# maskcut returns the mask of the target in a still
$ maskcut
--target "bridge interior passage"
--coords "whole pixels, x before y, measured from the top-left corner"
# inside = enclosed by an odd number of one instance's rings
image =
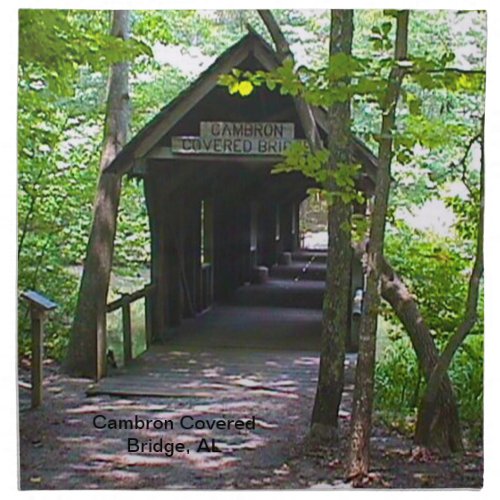
[[[228,162],[207,163],[183,162],[182,166],[150,166],[150,173],[145,179],[145,189],[151,225],[152,245],[152,281],[155,285],[156,333],[161,334],[166,328],[178,325],[183,317],[191,317],[207,308],[215,301],[225,300],[240,286],[258,279],[259,266],[270,268],[277,263],[283,253],[297,250],[299,246],[299,205],[311,183],[299,174],[271,175],[271,166],[246,164],[238,166]]]
[[[297,255],[300,245],[299,222],[299,207],[313,183],[299,173],[271,174],[272,166],[248,163],[238,165],[220,161],[215,163],[182,162],[182,168],[177,165],[152,165],[144,181],[151,226],[152,248],[151,276],[155,289],[155,320],[154,335],[159,339],[169,335],[168,330],[178,326],[184,318],[191,318],[206,310],[215,302],[228,302],[243,285],[265,281],[269,269],[273,279],[290,278],[286,273],[296,273],[298,278],[303,265],[309,266],[309,276],[317,272],[324,285],[324,269],[318,269],[318,262],[289,261],[291,253]],[[359,262],[353,260],[353,291],[363,285]],[[271,300],[272,296],[264,294],[264,298]],[[285,294],[294,291],[283,288]]]

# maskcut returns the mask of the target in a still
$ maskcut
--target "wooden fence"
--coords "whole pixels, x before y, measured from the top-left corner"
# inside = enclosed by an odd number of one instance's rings
[[[127,293],[123,294],[117,299],[106,305],[106,312],[110,313],[119,309],[123,310],[122,311],[123,353],[124,357],[124,365],[126,365],[133,359],[132,344],[133,333],[132,329],[131,312],[131,304],[134,302],[143,298],[145,299],[145,327],[146,349],[151,345],[153,330],[153,303],[154,285],[150,284],[139,290],[129,294]]]

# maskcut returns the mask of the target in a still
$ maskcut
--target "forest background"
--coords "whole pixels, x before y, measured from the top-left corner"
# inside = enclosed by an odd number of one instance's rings
[[[58,176],[57,162],[63,160],[83,166],[73,171],[68,185],[56,184],[51,177],[41,187],[46,198],[48,186],[55,191],[48,196],[54,201],[42,204],[46,208],[37,213],[37,231],[27,230],[22,244],[36,250],[23,256],[20,251],[20,261],[19,288],[34,287],[46,293],[62,305],[49,331],[49,353],[57,359],[64,351],[66,337],[59,333],[68,323],[77,289],[77,276],[71,268],[78,265],[82,257],[88,232],[97,171],[106,78],[101,75],[83,72],[78,82],[76,97],[60,101],[42,112],[58,115],[58,122],[46,132],[49,141],[58,141],[58,148],[69,140],[71,145],[67,151],[63,147],[50,175]],[[163,38],[165,42],[188,46],[194,45],[200,53],[199,60],[205,61],[216,56],[245,33],[245,19],[237,15],[229,16],[214,30],[209,18],[193,14],[192,22],[184,23],[181,14],[175,14],[163,33],[152,32],[147,24],[142,26],[142,35]],[[118,234],[115,273],[123,278],[118,285],[123,289],[128,277],[142,275],[148,252],[147,227],[140,186],[128,181],[124,188]],[[131,135],[196,76],[196,71],[185,74],[178,68],[158,65],[152,61],[145,61],[141,69],[149,78],[133,78],[132,96],[133,110]],[[400,353],[408,351],[395,328],[387,356],[380,366],[390,371],[401,369],[400,393],[383,396],[388,406],[382,409],[395,424],[404,426],[412,416],[411,399],[415,392],[415,382],[419,376],[411,359],[401,359]],[[498,99],[493,95],[486,119],[487,176],[486,263],[489,279],[495,284],[499,266],[490,257],[498,243],[498,228],[488,214],[500,213],[494,193],[498,186],[498,161],[495,157],[495,138],[498,134]],[[19,244],[19,234],[15,226],[15,200],[18,187],[14,167],[17,162],[15,128],[15,96],[17,88],[15,79],[11,78],[3,94],[10,103],[2,132],[2,151],[6,151],[5,164],[8,175],[2,186],[7,192],[2,194],[4,213],[9,215],[2,220],[14,225],[1,228],[4,234],[15,234]],[[17,304],[8,305],[13,298],[12,285],[16,281],[14,264],[18,258],[15,242],[2,260],[7,269],[2,274],[7,293],[4,310],[15,311]],[[291,41],[300,41],[302,30],[310,20],[292,16],[284,23],[290,27]],[[482,353],[482,341],[472,340],[461,366],[471,363]],[[20,195],[18,227],[23,230],[23,216],[29,212],[30,197],[23,199]],[[437,243],[431,239],[420,240],[415,255],[427,251],[434,251]],[[407,228],[400,228],[399,234],[393,235],[392,244],[398,246],[405,237],[415,241]],[[495,70],[491,65],[488,69],[488,89],[500,88]],[[422,203],[422,195],[429,187],[420,185],[413,193],[412,203]],[[34,117],[20,116],[20,124],[29,127],[38,126]],[[8,59],[9,75],[16,74],[17,62],[15,53],[13,58]],[[423,264],[414,259],[400,264],[417,271]],[[460,267],[460,251],[444,256]],[[480,378],[473,367],[455,376],[473,377]],[[493,40],[489,45],[490,61],[500,45]],[[461,283],[452,282],[452,294],[460,296]],[[3,46],[12,47],[17,35],[15,31]],[[4,332],[14,331],[16,319],[12,318]],[[19,163],[19,188],[23,181],[23,168]],[[454,2],[446,8],[460,9],[460,2]],[[433,2],[428,8],[447,7],[437,2]],[[443,301],[448,301],[450,290],[443,291]],[[93,130],[93,141],[87,140],[89,127]],[[499,297],[493,288],[489,302]],[[473,413],[476,401],[470,401],[469,410]],[[24,318],[20,312],[19,325],[22,331]],[[445,271],[436,260],[436,272]],[[10,363],[14,357],[8,347],[3,351],[10,354]],[[495,21],[492,13],[489,17],[490,28]],[[306,47],[315,40],[301,40]],[[485,383],[488,388],[488,380],[494,374],[487,374]],[[480,393],[471,391],[470,397],[475,398]],[[368,19],[364,25],[369,29],[372,20]],[[103,8],[88,3],[87,8]],[[149,8],[162,8],[153,2]],[[441,280],[446,283],[449,276],[443,275]],[[114,7],[129,7],[121,2]],[[22,340],[19,348],[22,355],[24,347]],[[63,8],[74,7],[66,1]],[[378,372],[379,378],[384,376],[383,369]],[[471,412],[470,421],[478,417]],[[83,8],[81,1],[74,8]],[[426,8],[424,1],[417,7]],[[23,275],[24,268],[31,271]],[[34,180],[27,177],[27,184]],[[184,31],[177,29],[182,24]],[[197,43],[191,43],[193,36]]]

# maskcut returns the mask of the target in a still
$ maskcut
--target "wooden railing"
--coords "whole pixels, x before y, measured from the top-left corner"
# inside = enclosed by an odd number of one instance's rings
[[[106,312],[110,313],[121,308],[122,312],[123,351],[124,359],[124,365],[126,365],[133,359],[132,344],[132,337],[131,306],[132,303],[143,298],[145,299],[145,329],[146,349],[151,345],[153,330],[153,301],[154,285],[150,284],[139,290],[129,294],[127,293],[123,294],[117,299],[106,305]]]

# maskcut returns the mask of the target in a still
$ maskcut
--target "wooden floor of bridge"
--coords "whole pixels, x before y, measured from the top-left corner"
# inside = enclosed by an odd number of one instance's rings
[[[322,302],[325,269],[324,254],[313,252],[295,254],[292,265],[272,268],[268,283],[241,287],[228,302],[216,305],[209,311],[192,319],[184,320],[181,326],[170,331],[169,339],[161,344],[156,344],[125,368],[114,370],[105,378],[89,387],[87,395],[140,396],[175,398],[216,398],[221,401],[235,400],[248,393],[291,398],[296,391],[313,392],[316,383],[319,359]]]

